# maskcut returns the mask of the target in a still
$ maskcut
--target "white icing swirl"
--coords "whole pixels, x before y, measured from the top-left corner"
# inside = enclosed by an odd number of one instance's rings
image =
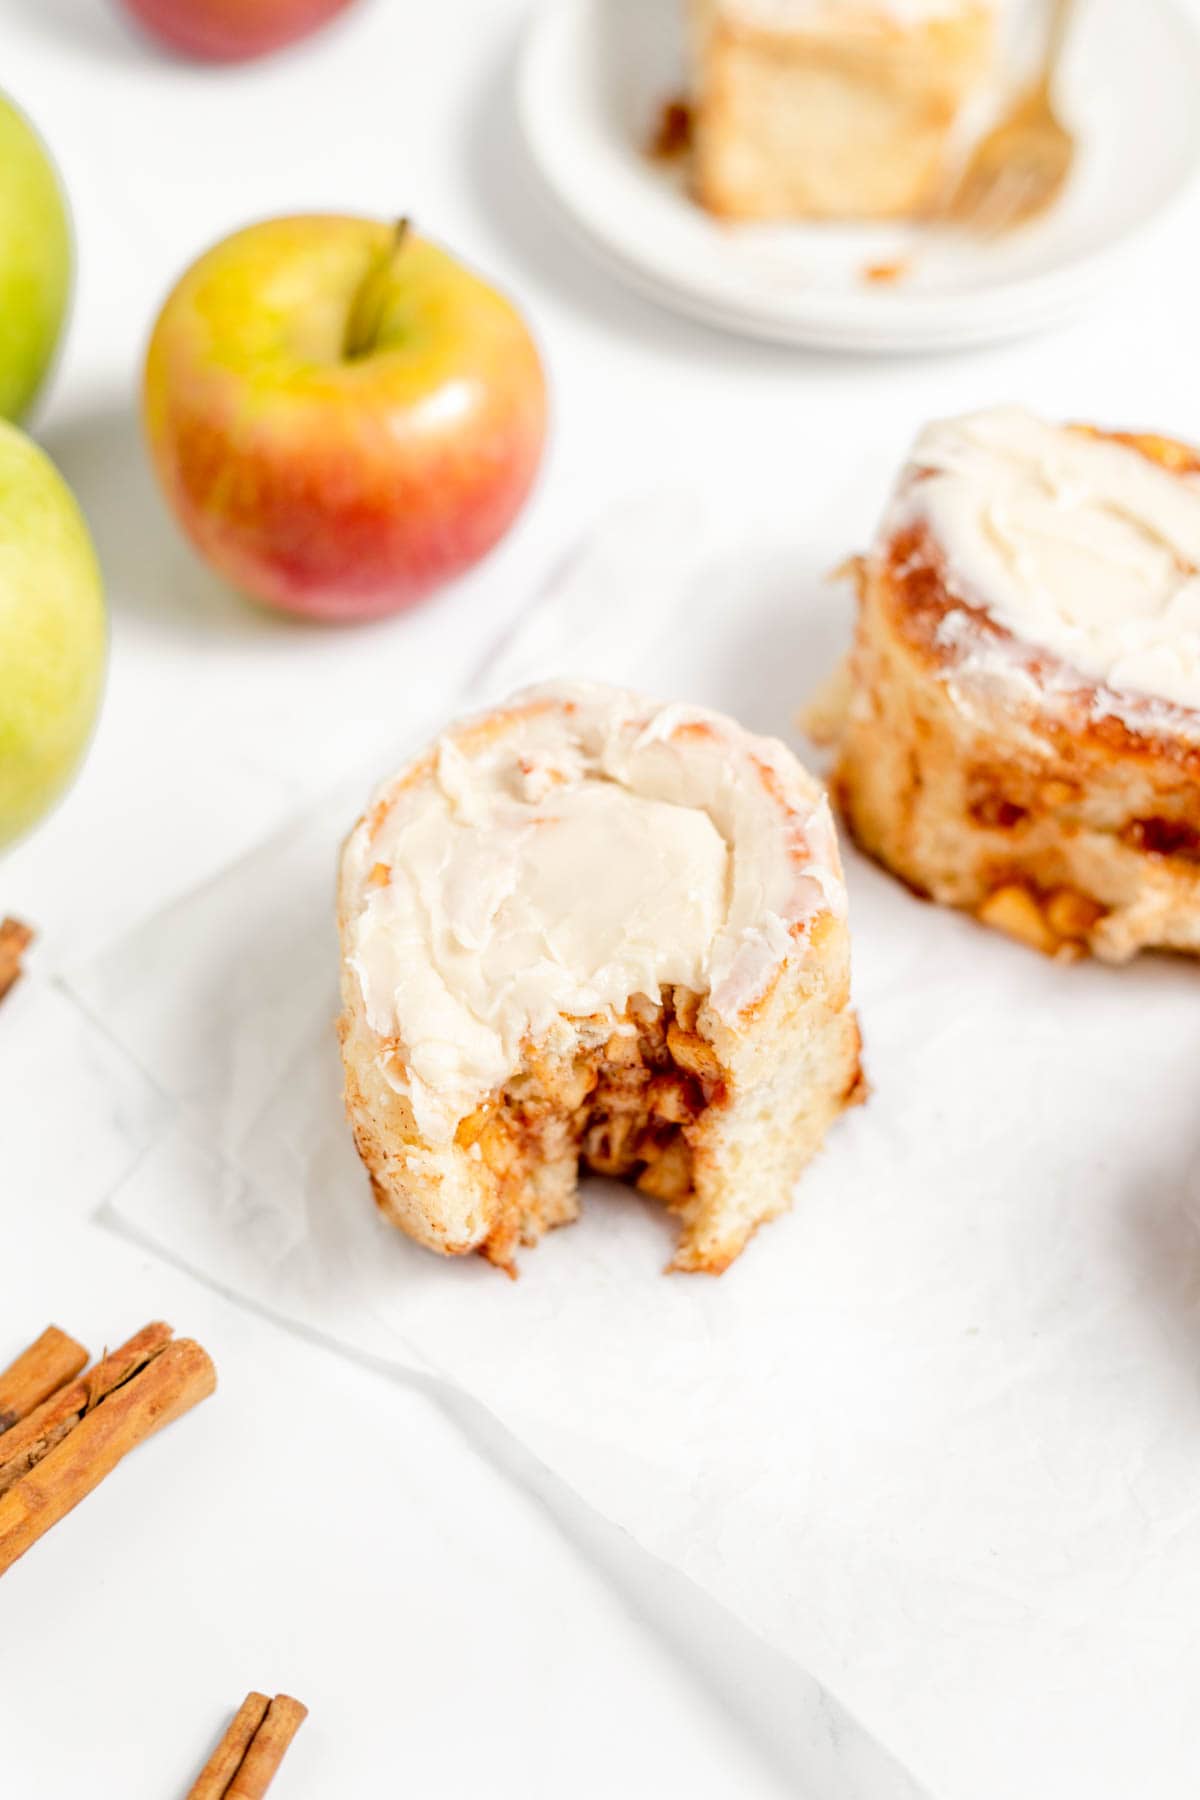
[[[342,872],[349,956],[372,1029],[390,1044],[383,1065],[393,1086],[410,1097],[421,1131],[434,1141],[447,1141],[461,1119],[520,1066],[525,1046],[544,1039],[562,1017],[621,1016],[635,994],[657,1001],[664,986],[681,985],[708,998],[718,1016],[729,1022],[763,993],[812,915],[845,906],[828,804],[788,751],[775,741],[754,738],[720,715],[681,706],[662,707],[601,686],[562,686],[531,691],[497,714],[459,726],[442,738],[429,766],[405,771],[387,786],[347,842]]]
[[[1084,677],[1118,693],[1153,698],[1200,710],[1200,478],[1170,472],[1131,447],[1042,421],[1014,407],[933,424],[920,435],[885,522],[883,541],[914,522],[926,524],[941,550],[950,591],[985,612],[1022,642],[1043,649]]]

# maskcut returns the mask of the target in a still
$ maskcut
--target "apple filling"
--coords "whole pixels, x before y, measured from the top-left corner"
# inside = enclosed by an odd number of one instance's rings
[[[723,1073],[712,1046],[695,1031],[700,997],[682,988],[667,988],[660,1005],[635,995],[621,1020],[595,1044],[582,1043],[571,1057],[545,1057],[531,1051],[525,1068],[492,1099],[461,1122],[456,1141],[484,1162],[497,1181],[501,1204],[500,1221],[483,1250],[492,1261],[509,1268],[516,1244],[534,1242],[543,1230],[577,1216],[576,1189],[580,1168],[630,1182],[675,1210],[687,1203],[693,1188],[691,1129],[708,1107],[721,1104],[725,1093]]]

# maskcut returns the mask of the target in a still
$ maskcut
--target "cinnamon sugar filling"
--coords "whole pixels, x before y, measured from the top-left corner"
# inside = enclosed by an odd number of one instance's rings
[[[723,1102],[723,1075],[714,1050],[694,1029],[700,998],[684,988],[666,988],[660,1005],[637,995],[604,1043],[580,1051],[570,1060],[530,1057],[528,1067],[509,1081],[496,1098],[475,1111],[458,1127],[457,1142],[487,1163],[513,1210],[526,1211],[535,1170],[571,1159],[578,1168],[633,1182],[640,1190],[670,1205],[682,1204],[692,1192],[692,1149],[688,1132],[708,1107]]]

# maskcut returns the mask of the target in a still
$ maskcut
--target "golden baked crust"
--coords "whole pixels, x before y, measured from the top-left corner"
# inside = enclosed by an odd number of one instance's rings
[[[453,1255],[475,1251],[513,1275],[517,1248],[535,1244],[545,1231],[577,1218],[579,1169],[629,1181],[679,1215],[683,1230],[671,1269],[719,1274],[734,1260],[758,1226],[787,1207],[790,1187],[840,1111],[862,1097],[857,1021],[844,1005],[822,1022],[818,1045],[818,1082],[802,1096],[775,1095],[787,1105],[788,1134],[776,1169],[746,1168],[747,1194],[737,1193],[740,1162],[730,1084],[711,1044],[696,1031],[697,996],[671,989],[659,1007],[636,1001],[616,1031],[596,1020],[604,1035],[566,1059],[530,1054],[528,1065],[461,1124],[457,1146],[476,1156],[475,1175],[485,1220],[485,1231],[466,1242],[444,1237],[408,1169],[397,1179],[394,1149],[363,1102],[348,1060],[347,1105],[377,1203],[387,1217],[432,1247]],[[413,1200],[423,1214],[414,1229]],[[764,1176],[770,1198],[762,1203]]]
[[[698,198],[713,214],[730,219],[826,218],[845,219],[913,216],[927,209],[936,195],[951,131],[966,97],[979,85],[992,59],[993,21],[989,6],[966,6],[960,14],[912,24],[884,23],[873,29],[780,29],[747,22],[713,0],[692,0],[694,174]]]
[[[920,527],[896,533],[879,554],[858,564],[859,614],[831,788],[856,842],[920,894],[959,908],[1048,954],[1123,962],[1145,947],[1200,954],[1200,717],[1167,701],[1116,696],[1010,632],[948,590],[938,544]],[[1200,471],[1200,453],[1178,441],[1141,434],[1097,433],[1123,443],[1177,474]],[[972,667],[981,646],[1011,659],[1028,679],[1017,688],[986,681]]]

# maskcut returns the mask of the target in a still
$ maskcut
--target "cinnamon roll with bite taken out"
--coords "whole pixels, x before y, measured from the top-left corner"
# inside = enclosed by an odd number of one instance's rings
[[[447,1255],[478,1251],[511,1272],[516,1247],[575,1217],[580,1167],[631,1180],[679,1214],[682,1232],[672,1268],[721,1273],[759,1225],[787,1207],[792,1184],[837,1114],[859,1094],[859,1033],[849,1002],[849,934],[836,840],[826,799],[782,744],[752,736],[724,716],[592,685],[537,688],[456,727],[383,786],[344,846],[339,893],[343,1008],[339,1022],[350,1120],[381,1211],[418,1241]]]

